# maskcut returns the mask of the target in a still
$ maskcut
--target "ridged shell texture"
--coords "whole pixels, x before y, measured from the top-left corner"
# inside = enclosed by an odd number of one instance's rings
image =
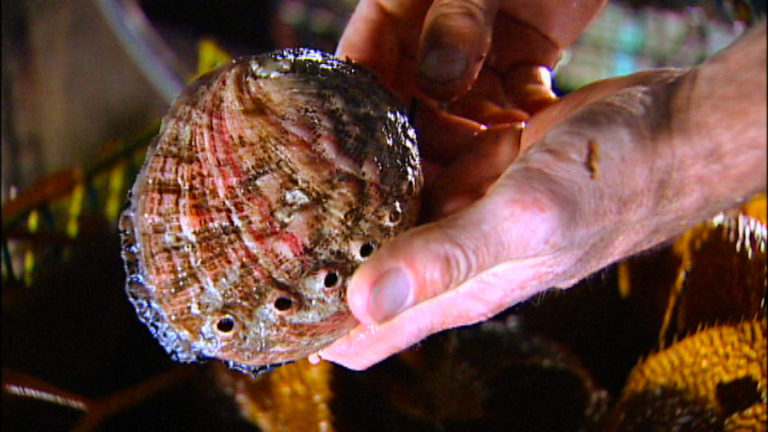
[[[381,245],[414,222],[422,178],[413,130],[395,98],[361,67],[315,50],[293,49],[237,59],[197,80],[178,97],[164,121],[135,183],[119,223],[127,278],[126,290],[141,319],[175,359],[186,362],[210,357],[225,360],[231,367],[251,371],[305,357],[339,338],[355,324],[345,302],[346,283],[358,265]]]

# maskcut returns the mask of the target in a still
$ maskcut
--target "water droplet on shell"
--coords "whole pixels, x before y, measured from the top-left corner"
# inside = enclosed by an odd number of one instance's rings
[[[346,305],[346,284],[357,266],[390,238],[414,223],[422,177],[414,132],[396,99],[366,70],[317,50],[291,49],[236,60],[194,82],[178,98],[167,115],[129,197],[129,203],[119,220],[129,297],[142,320],[174,358],[183,362],[216,357],[235,369],[252,372],[308,356],[346,333],[355,323]]]

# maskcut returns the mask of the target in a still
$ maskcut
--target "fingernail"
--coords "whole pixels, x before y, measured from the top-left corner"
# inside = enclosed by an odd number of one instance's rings
[[[439,83],[447,83],[458,80],[465,73],[467,66],[467,55],[462,51],[451,48],[443,48],[429,51],[428,51],[420,63],[419,68],[419,72],[425,77]]]
[[[376,322],[382,323],[393,317],[406,308],[410,301],[412,289],[412,283],[408,274],[400,268],[393,268],[385,273],[377,280],[372,289],[368,304],[368,313]]]

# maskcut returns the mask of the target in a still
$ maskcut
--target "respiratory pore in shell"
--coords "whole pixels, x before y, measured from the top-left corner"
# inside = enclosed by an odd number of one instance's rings
[[[141,319],[170,354],[181,362],[217,357],[237,369],[254,372],[273,365],[303,358],[336,340],[356,324],[346,305],[346,285],[354,270],[383,243],[415,222],[422,179],[414,131],[396,99],[365,69],[317,50],[290,49],[257,56],[240,58],[196,80],[174,102],[136,180],[119,223],[127,279],[126,290]]]

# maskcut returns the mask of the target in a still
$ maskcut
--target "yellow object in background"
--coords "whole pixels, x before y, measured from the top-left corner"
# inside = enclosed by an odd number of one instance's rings
[[[723,418],[725,431],[747,430],[766,431],[766,405],[768,401],[766,351],[766,318],[745,321],[737,325],[716,326],[699,332],[682,340],[666,349],[652,355],[633,369],[628,379],[620,404],[631,404],[638,395],[645,393],[659,394],[676,392],[684,399],[700,403]]]
[[[221,46],[211,39],[201,39],[198,44],[198,56],[197,75],[189,80],[191,81],[204,74],[229,61],[231,57]]]
[[[222,388],[233,397],[243,417],[260,428],[263,432],[289,432],[293,431],[320,432],[334,432],[333,418],[330,406],[332,395],[330,384],[332,365],[324,361],[314,365],[305,358],[294,363],[281,366],[267,374],[254,377],[224,368],[223,363],[216,363],[216,377]]]
[[[760,193],[744,204],[739,209],[742,214],[758,220],[763,224],[767,224],[768,223],[767,193]]]

